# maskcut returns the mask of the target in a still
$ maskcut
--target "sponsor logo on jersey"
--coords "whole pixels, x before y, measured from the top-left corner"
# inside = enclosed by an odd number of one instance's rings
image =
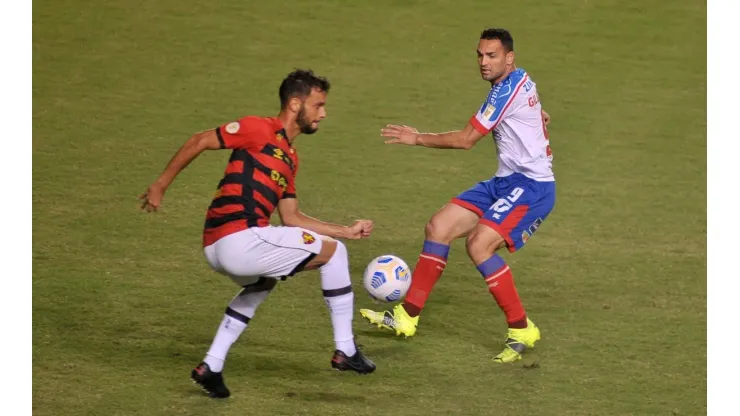
[[[533,107],[540,102],[538,95],[535,94],[535,95],[528,97],[528,103],[529,107]]]
[[[529,92],[533,87],[534,85],[533,81],[529,80],[527,80],[527,81],[524,85],[525,92]]]
[[[483,113],[483,116],[486,118],[490,118],[494,113],[496,109],[492,104],[488,104],[485,109]]]
[[[314,236],[304,231],[303,233],[302,231],[302,236],[304,244],[311,244],[315,242],[316,240]]]
[[[533,224],[529,227],[529,232],[530,234],[534,234],[537,230],[541,224],[543,220],[541,218],[537,218]]]
[[[286,177],[276,170],[272,169],[270,173],[271,180],[272,180],[280,186],[283,190],[284,191],[287,189],[288,185],[288,181]]]

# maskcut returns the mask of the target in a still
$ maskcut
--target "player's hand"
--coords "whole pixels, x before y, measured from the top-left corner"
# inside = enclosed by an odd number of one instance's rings
[[[373,221],[369,220],[364,220],[356,220],[351,226],[347,227],[346,238],[355,240],[358,239],[367,238],[371,235],[373,228]]]
[[[551,118],[549,114],[546,111],[542,110],[542,115],[545,126],[549,125]]]
[[[419,132],[415,128],[403,125],[387,125],[385,128],[381,129],[381,136],[391,139],[384,142],[387,144],[395,144],[416,145],[417,143]]]
[[[157,211],[159,207],[165,192],[165,189],[161,186],[155,183],[150,185],[145,193],[138,197],[142,204],[140,209],[145,210],[148,212]]]

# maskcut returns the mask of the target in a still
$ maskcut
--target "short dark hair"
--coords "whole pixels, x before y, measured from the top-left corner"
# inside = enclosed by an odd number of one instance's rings
[[[314,87],[324,92],[328,92],[330,88],[330,83],[326,78],[317,76],[310,70],[297,69],[287,75],[280,85],[279,94],[281,104],[281,108],[285,108],[291,98],[298,96],[303,98],[309,96]]]
[[[493,40],[500,40],[506,52],[514,51],[514,41],[512,36],[508,30],[500,28],[489,28],[484,30],[483,30],[480,36],[480,39]]]

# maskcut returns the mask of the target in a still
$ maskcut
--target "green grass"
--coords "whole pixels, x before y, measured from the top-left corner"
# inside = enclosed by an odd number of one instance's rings
[[[39,0],[33,11],[33,235],[33,409],[38,415],[291,415],[295,414],[418,415],[694,415],[706,413],[706,154],[705,3],[698,1],[442,1],[294,1],[228,2]],[[551,134],[558,185],[557,207],[524,250],[508,257],[528,312],[543,329],[544,339],[523,363],[540,367],[491,365],[505,331],[504,319],[459,243],[454,245],[448,269],[433,293],[416,338],[401,341],[364,325],[356,315],[356,332],[379,371],[365,378],[328,371],[333,338],[315,271],[281,283],[229,356],[226,375],[234,396],[226,402],[210,401],[189,383],[188,373],[206,352],[223,310],[237,287],[208,269],[199,246],[203,216],[229,153],[211,151],[188,168],[170,188],[161,213],[149,216],[138,211],[136,197],[157,176],[175,149],[192,133],[250,114],[277,114],[277,84],[294,67],[310,67],[332,80],[328,114],[320,133],[297,141],[302,160],[297,189],[305,212],[339,223],[362,217],[377,221],[371,240],[348,243],[358,308],[372,305],[361,289],[360,276],[367,260],[392,251],[413,264],[422,243],[424,222],[449,198],[495,172],[495,151],[489,138],[468,152],[382,146],[378,131],[385,123],[400,122],[436,132],[463,127],[488,90],[476,73],[474,49],[481,29],[492,25],[508,27],[515,35],[518,61],[538,83],[545,109],[552,114]]]

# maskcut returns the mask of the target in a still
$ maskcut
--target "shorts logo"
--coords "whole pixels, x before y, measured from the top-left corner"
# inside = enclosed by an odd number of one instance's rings
[[[543,221],[542,218],[537,218],[533,224],[529,227],[529,234],[534,234],[537,230]]]
[[[314,236],[304,231],[302,234],[302,236],[304,244],[311,244],[315,242],[316,240]]]
[[[240,124],[237,122],[233,122],[226,125],[225,129],[227,133],[231,134],[235,134],[238,132],[240,128]]]
[[[521,238],[522,242],[526,244],[530,237],[530,234],[526,231],[522,231]]]

